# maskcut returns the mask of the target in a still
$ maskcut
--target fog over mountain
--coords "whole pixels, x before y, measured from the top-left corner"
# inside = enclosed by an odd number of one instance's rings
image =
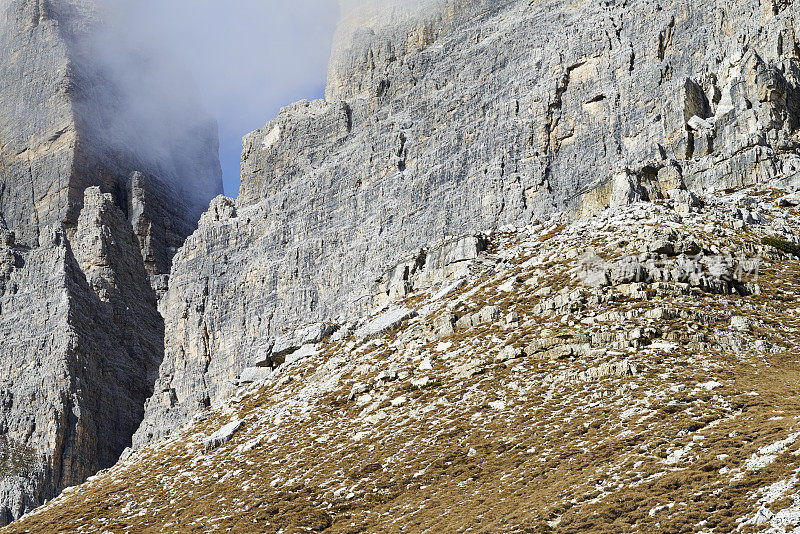
[[[101,17],[108,30],[100,34],[99,59],[109,66],[127,88],[128,109],[136,122],[153,113],[164,117],[162,133],[169,136],[177,121],[191,128],[192,118],[181,113],[187,95],[198,95],[211,115],[218,120],[220,131],[220,153],[223,165],[226,194],[235,195],[238,190],[241,137],[273,117],[282,106],[303,98],[318,98],[323,94],[326,71],[334,29],[340,13],[336,0],[300,0],[289,2],[268,0],[102,0]],[[148,79],[136,79],[141,69],[130,68],[130,61],[147,61]],[[157,135],[154,142],[167,146]]]

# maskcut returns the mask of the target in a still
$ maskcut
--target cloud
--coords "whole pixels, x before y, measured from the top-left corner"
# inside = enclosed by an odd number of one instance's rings
[[[272,119],[279,108],[299,99],[321,97],[339,8],[335,0],[137,0],[97,0],[104,29],[96,36],[94,48],[87,60],[103,66],[123,90],[119,96],[129,113],[123,113],[113,125],[117,129],[130,125],[142,131],[137,141],[148,154],[175,149],[166,137],[179,136],[178,129],[191,132],[200,127],[198,109],[205,108],[219,123],[223,164],[226,174],[226,192],[234,195],[237,185],[241,137]],[[152,126],[141,130],[143,122]]]
[[[96,3],[101,27],[84,59],[85,67],[103,70],[119,89],[116,103],[94,117],[99,137],[112,145],[133,146],[143,161],[172,161],[188,136],[201,135],[207,124],[202,108],[219,123],[221,157],[227,195],[237,194],[242,137],[274,117],[281,107],[301,99],[322,98],[337,21],[344,16],[348,32],[355,26],[379,26],[406,22],[449,0],[90,0]],[[188,154],[175,175],[200,172],[200,154]],[[87,0],[62,0],[65,4],[86,5]]]
[[[423,17],[433,9],[440,7],[446,4],[448,0],[340,0],[341,12],[344,17],[354,15],[374,17],[380,18],[383,23],[396,22],[396,18],[409,19]]]

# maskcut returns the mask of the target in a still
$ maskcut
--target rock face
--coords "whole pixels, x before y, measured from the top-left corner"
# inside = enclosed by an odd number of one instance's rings
[[[238,201],[219,199],[175,259],[170,288],[163,302],[166,329],[165,360],[143,424],[134,441],[140,445],[163,435],[201,409],[224,398],[241,370],[267,360],[275,338],[307,322],[336,321],[344,314],[362,312],[388,300],[382,277],[386,268],[446,235],[485,233],[509,224],[519,226],[565,212],[578,216],[644,200],[682,196],[691,201],[687,188],[702,190],[773,181],[797,184],[800,168],[797,146],[800,61],[794,30],[800,14],[792,3],[769,1],[633,1],[625,3],[432,0],[413,10],[398,0],[346,3],[330,66],[325,101],[296,103],[244,140],[243,180]]]
[[[87,61],[101,27],[96,4],[88,0],[0,0],[0,369],[0,454],[11,467],[0,472],[0,524],[5,524],[117,460],[143,417],[143,406],[152,389],[163,354],[163,327],[150,277],[159,282],[169,270],[172,256],[194,227],[208,200],[221,191],[221,174],[217,157],[215,125],[207,118],[194,135],[175,139],[176,156],[157,159],[138,149],[136,137],[152,130],[136,122],[110,141],[100,128],[104,118],[122,112],[121,86],[98,65]]]
[[[4,523],[105,467],[113,465],[142,418],[144,399],[149,395],[163,349],[163,327],[135,237],[120,210],[113,203],[111,198],[93,187],[87,194],[74,239],[70,243],[62,230],[51,232],[39,247],[4,246],[4,256],[14,262],[4,279],[0,323],[3,345],[0,426],[13,444],[12,451],[28,451],[33,456],[23,470],[0,479]]]
[[[112,132],[112,116],[131,116],[122,83],[100,60],[93,61],[92,57],[102,57],[96,48],[103,44],[93,37],[102,30],[94,0],[4,0],[0,5],[3,23],[0,27],[0,114],[0,211],[5,225],[24,243],[35,246],[43,227],[65,224],[70,231],[74,228],[83,203],[83,190],[96,185],[112,195],[133,223],[152,274],[168,272],[172,255],[195,226],[209,199],[221,192],[221,172],[217,155],[216,124],[208,117],[170,142],[177,148],[158,158],[140,138],[151,134],[159,125],[139,120]]]

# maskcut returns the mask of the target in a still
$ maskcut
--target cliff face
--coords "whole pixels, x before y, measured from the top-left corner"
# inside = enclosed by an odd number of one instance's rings
[[[64,488],[81,482],[100,469],[114,465],[142,418],[144,400],[148,395],[163,352],[163,325],[134,234],[120,210],[114,206],[111,197],[94,188],[88,191],[74,239],[69,240],[61,229],[42,234],[39,247],[31,248],[11,242],[2,248],[7,261],[0,304],[0,329],[3,347],[0,420],[4,438],[2,454],[17,458],[14,469],[1,473],[0,494],[3,522],[8,522],[58,494]]]
[[[797,147],[800,59],[794,30],[800,13],[792,3],[755,1],[590,2],[524,1],[483,2],[431,1],[419,10],[404,9],[404,3],[386,0],[353,10],[349,3],[333,51],[325,101],[297,103],[283,110],[278,118],[244,139],[243,180],[238,201],[218,199],[175,258],[169,291],[162,303],[166,332],[165,357],[153,397],[148,401],[145,421],[133,441],[140,445],[166,433],[204,407],[226,398],[244,367],[279,365],[285,355],[273,352],[274,341],[307,321],[337,322],[404,294],[414,261],[405,272],[385,273],[401,257],[418,254],[421,249],[447,235],[485,232],[510,224],[519,226],[565,212],[577,216],[636,201],[661,198],[688,188],[702,190],[776,181],[795,184],[800,166]]]
[[[75,227],[83,201],[83,190],[94,185],[113,195],[135,227],[151,274],[168,273],[172,256],[188,234],[192,232],[209,199],[222,191],[215,122],[195,108],[196,122],[179,131],[173,127],[169,135],[156,133],[173,116],[158,117],[152,108],[138,109],[145,117],[135,116],[129,101],[130,88],[120,84],[137,76],[130,72],[123,81],[114,71],[120,66],[136,65],[103,55],[104,41],[96,36],[105,30],[94,0],[6,0],[1,4],[3,21],[0,36],[2,122],[0,126],[0,208],[6,226],[15,233],[19,241],[35,246],[42,227],[64,224],[70,231]],[[144,65],[139,67],[146,101],[148,85],[158,83]],[[158,151],[148,143],[149,138],[170,141]]]
[[[137,136],[149,134],[155,126],[138,122],[110,137],[108,117],[124,113],[121,85],[101,66],[87,61],[101,27],[97,6],[90,0],[4,0],[0,4],[0,285],[0,452],[5,463],[0,478],[0,523],[4,524],[117,460],[143,417],[144,400],[149,397],[163,354],[163,320],[158,313],[150,278],[168,273],[173,254],[194,228],[206,202],[222,190],[214,122],[203,117],[191,135],[173,139],[176,156],[158,159],[141,149]],[[140,72],[144,84],[148,73]]]
[[[38,243],[40,228],[67,218],[74,157],[77,141],[73,107],[66,93],[69,64],[67,45],[60,37],[57,22],[47,16],[45,3],[8,0],[2,3],[4,22],[0,28],[0,49],[3,59],[0,68],[3,82],[0,86],[0,97],[3,103],[3,119],[0,123],[0,147],[2,178],[0,205],[5,225],[16,233],[21,242]],[[78,192],[72,191],[74,205],[74,197]]]

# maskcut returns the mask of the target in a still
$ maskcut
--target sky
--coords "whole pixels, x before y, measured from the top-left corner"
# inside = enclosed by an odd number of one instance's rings
[[[206,109],[219,122],[221,159],[226,196],[238,195],[240,177],[241,139],[245,134],[262,127],[277,115],[280,108],[302,99],[323,98],[328,59],[339,12],[337,0],[134,0],[115,12],[124,31],[135,31],[137,42],[167,55],[185,70],[179,74],[190,78],[185,81],[195,86]]]

